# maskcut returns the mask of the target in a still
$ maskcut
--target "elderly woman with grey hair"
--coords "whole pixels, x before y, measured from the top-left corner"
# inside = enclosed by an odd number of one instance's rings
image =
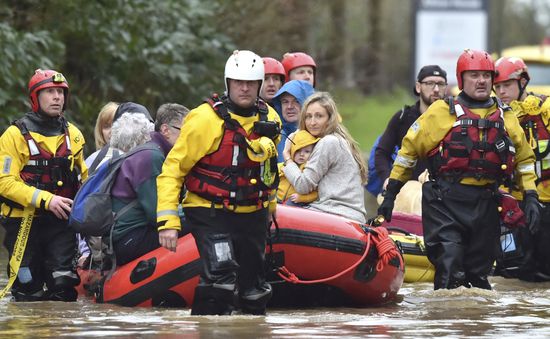
[[[120,155],[117,149],[112,147],[108,144],[105,144],[100,150],[93,153],[86,159],[86,163],[88,167],[88,171],[89,175],[93,174],[99,165],[103,163],[108,159]],[[115,109],[115,111],[111,120],[111,125],[119,119],[125,114],[138,115],[142,115],[146,118],[151,122],[154,122],[147,108],[140,104],[132,102],[125,102],[120,104]],[[134,132],[128,131],[130,133]],[[112,125],[111,128],[112,131]]]
[[[119,117],[112,125],[111,136],[109,143],[109,148],[114,151],[109,153],[115,156],[124,153],[139,145],[144,144],[151,140],[151,133],[154,129],[154,124],[143,114],[137,114],[133,112],[126,112]],[[92,262],[103,266],[102,242],[101,237],[90,237],[86,240],[90,246],[88,247],[85,240],[79,237],[79,249],[81,256],[79,263],[84,266],[91,249],[92,255]],[[101,161],[98,166],[109,160],[111,156],[105,156]],[[134,189],[127,183],[122,183],[123,186],[128,186],[128,189]],[[155,197],[155,205],[156,203],[156,194]]]
[[[142,114],[136,114],[129,112],[124,114],[113,123],[111,133],[110,146],[119,150],[125,153],[137,146],[146,143],[151,139],[150,134],[154,129],[154,124]]]

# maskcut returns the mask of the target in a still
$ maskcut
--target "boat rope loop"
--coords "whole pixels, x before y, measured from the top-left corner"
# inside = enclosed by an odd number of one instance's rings
[[[367,233],[367,239],[364,253],[363,254],[360,259],[351,266],[343,271],[332,276],[326,278],[313,280],[302,280],[298,278],[295,274],[291,272],[284,266],[279,267],[277,273],[282,279],[290,283],[297,284],[311,284],[324,283],[338,278],[349,272],[357,267],[367,256],[369,252],[371,245],[371,233]]]
[[[364,253],[363,254],[360,259],[351,266],[343,271],[327,278],[312,280],[302,280],[284,266],[279,267],[277,272],[278,276],[289,283],[298,284],[311,284],[324,283],[338,278],[354,269],[365,260],[369,252],[372,242],[374,243],[379,254],[379,258],[375,269],[379,272],[387,265],[392,258],[396,257],[399,259],[400,267],[404,271],[404,265],[402,256],[398,249],[395,245],[393,241],[389,236],[388,230],[384,227],[377,227],[375,228],[369,228],[369,232],[367,234],[367,239]]]
[[[376,227],[371,230],[376,236],[372,238],[375,245],[379,255],[379,259],[375,269],[379,272],[388,264],[391,259],[395,257],[399,258],[400,268],[404,269],[403,259],[398,249],[395,245],[393,241],[389,236],[388,230],[384,227]]]
[[[351,266],[343,271],[334,275],[323,279],[309,280],[302,280],[284,266],[278,268],[277,275],[289,283],[300,284],[314,284],[327,282],[338,278],[356,268],[360,263],[364,261],[368,254],[371,246],[371,242],[374,243],[379,254],[379,258],[375,269],[379,272],[388,264],[391,259],[395,257],[399,258],[400,268],[404,269],[403,259],[399,251],[390,237],[386,228],[382,227],[378,227],[374,228],[369,228],[369,232],[367,234],[367,239],[364,253],[363,254],[360,259]]]

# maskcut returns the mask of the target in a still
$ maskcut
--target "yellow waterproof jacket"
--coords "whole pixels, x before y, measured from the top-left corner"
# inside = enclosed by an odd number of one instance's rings
[[[279,202],[283,202],[289,199],[290,195],[297,193],[293,186],[290,183],[284,174],[283,167],[283,163],[278,163],[279,172],[279,176],[280,182],[277,191],[277,199]],[[302,203],[309,203],[317,200],[318,196],[318,191],[313,191],[307,194],[298,194],[297,202]],[[299,166],[301,170],[305,167],[305,163]]]
[[[411,179],[413,168],[419,158],[426,158],[428,153],[439,145],[440,141],[444,139],[456,121],[456,115],[450,113],[448,102],[439,99],[431,105],[426,112],[419,117],[411,126],[403,140],[402,145],[395,160],[391,173],[390,178],[405,182]],[[515,172],[518,179],[518,184],[522,190],[534,190],[536,175],[534,171],[535,156],[528,144],[522,129],[513,111],[509,110],[504,113],[504,120],[505,128],[516,149],[515,162]],[[469,110],[483,118],[496,111],[496,103],[488,108],[475,108]],[[462,179],[461,183],[469,185],[485,185],[493,182],[488,179],[480,179],[467,177]]]
[[[157,207],[157,220],[158,230],[169,229],[181,230],[181,225],[178,213],[178,199],[181,188],[185,183],[185,179],[197,162],[205,156],[214,152],[218,149],[224,133],[224,122],[216,113],[209,104],[205,103],[190,111],[186,118],[179,137],[166,159],[161,172],[157,179],[158,202]],[[211,202],[193,193],[188,191],[182,202],[183,207],[211,207]],[[248,135],[252,132],[254,122],[259,120],[259,116],[244,117],[229,112],[232,119],[237,120]],[[249,213],[257,210],[258,206],[236,206],[234,213]],[[270,106],[268,112],[268,120],[281,123],[279,116]],[[275,194],[270,201],[265,203],[263,207],[270,206],[270,211],[274,211],[276,206]],[[215,208],[220,209],[224,207],[220,204],[215,204]],[[279,143],[280,137],[278,137],[274,144]]]
[[[21,179],[20,174],[23,168],[27,163],[30,157],[29,147],[24,137],[18,127],[12,125],[4,132],[0,138],[0,190],[2,197],[23,206],[33,205],[37,208],[43,206],[47,209],[52,198],[53,194],[47,191],[41,190],[27,184]],[[74,166],[80,169],[82,181],[87,178],[87,168],[84,161],[83,148],[85,141],[81,131],[75,126],[69,123],[68,128],[74,162]],[[53,136],[45,136],[35,132],[29,132],[40,147],[53,155],[59,147],[64,141],[65,135],[61,134]],[[1,212],[2,216],[17,217],[23,216],[23,210],[16,208],[12,208],[2,203]]]
[[[537,95],[530,94],[522,101],[512,101],[510,104],[512,110],[519,120],[528,115],[540,115],[543,122],[547,130],[550,132],[550,97],[543,98]],[[545,180],[538,183],[537,187],[537,191],[539,195],[539,200],[546,203],[550,202],[550,180]],[[523,197],[521,193],[514,190],[512,193],[517,199],[521,200]],[[532,136],[526,136],[529,141],[533,141]],[[537,147],[536,142],[530,147],[534,149]],[[550,147],[550,144],[546,144],[545,147]],[[545,159],[544,162],[549,161]]]

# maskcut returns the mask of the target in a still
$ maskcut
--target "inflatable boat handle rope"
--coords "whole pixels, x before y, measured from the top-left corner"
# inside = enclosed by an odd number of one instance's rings
[[[338,278],[356,268],[367,256],[369,252],[372,240],[374,243],[379,254],[379,259],[376,266],[376,270],[379,272],[387,265],[392,258],[397,257],[399,258],[400,269],[404,268],[403,260],[401,254],[390,237],[386,228],[382,227],[375,228],[365,228],[367,235],[367,239],[364,253],[358,261],[348,268],[341,272],[327,278],[314,280],[300,280],[295,274],[291,272],[284,266],[279,268],[277,274],[285,281],[296,284],[309,284],[324,283]]]

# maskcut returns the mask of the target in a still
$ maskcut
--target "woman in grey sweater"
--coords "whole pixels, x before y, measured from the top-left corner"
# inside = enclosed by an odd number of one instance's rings
[[[302,172],[292,160],[290,154],[290,142],[287,143],[283,152],[284,164],[283,170],[285,175],[299,194],[306,194],[317,189],[319,198],[308,206],[312,209],[343,216],[362,223],[366,222],[366,213],[364,205],[364,193],[363,184],[366,180],[367,172],[358,145],[343,125],[335,103],[328,92],[316,92],[307,99],[302,108],[299,124],[299,129],[305,129],[314,136],[320,138]]]

